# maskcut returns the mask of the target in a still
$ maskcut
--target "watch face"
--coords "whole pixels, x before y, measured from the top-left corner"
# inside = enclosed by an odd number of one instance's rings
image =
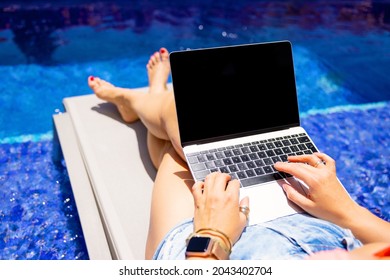
[[[192,237],[189,241],[187,247],[187,252],[197,252],[201,253],[206,252],[209,246],[211,239],[210,237]]]

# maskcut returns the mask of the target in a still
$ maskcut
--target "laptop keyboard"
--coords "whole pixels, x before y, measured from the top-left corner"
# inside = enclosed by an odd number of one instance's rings
[[[279,172],[274,169],[273,164],[279,161],[286,162],[289,155],[296,155],[311,154],[318,151],[306,133],[302,133],[289,136],[280,137],[220,148],[193,153],[188,155],[188,163],[194,172],[195,179],[202,182],[208,174],[218,171],[225,173],[229,173],[233,179],[238,179],[242,187],[246,187],[261,183],[265,183],[277,179],[291,177],[290,174]]]

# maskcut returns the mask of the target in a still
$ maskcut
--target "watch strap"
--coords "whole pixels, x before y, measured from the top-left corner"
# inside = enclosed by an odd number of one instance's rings
[[[219,260],[229,260],[230,253],[231,252],[227,250],[221,245],[220,241],[216,240],[214,240],[213,246],[211,252],[214,257]]]

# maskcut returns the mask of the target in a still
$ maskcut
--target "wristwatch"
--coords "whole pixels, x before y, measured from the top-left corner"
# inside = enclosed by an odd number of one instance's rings
[[[219,241],[209,236],[193,235],[187,241],[186,257],[200,257],[204,258],[207,257],[212,256],[219,260],[229,260],[230,251],[225,248],[221,245]]]

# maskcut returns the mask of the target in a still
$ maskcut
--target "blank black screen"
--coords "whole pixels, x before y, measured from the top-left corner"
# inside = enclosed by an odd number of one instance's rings
[[[293,126],[299,124],[299,117],[291,43],[287,41],[210,48],[172,52],[170,58],[173,85],[181,139],[183,145],[207,139],[212,140],[221,139],[229,135],[247,135],[251,132],[271,131],[279,128]]]

